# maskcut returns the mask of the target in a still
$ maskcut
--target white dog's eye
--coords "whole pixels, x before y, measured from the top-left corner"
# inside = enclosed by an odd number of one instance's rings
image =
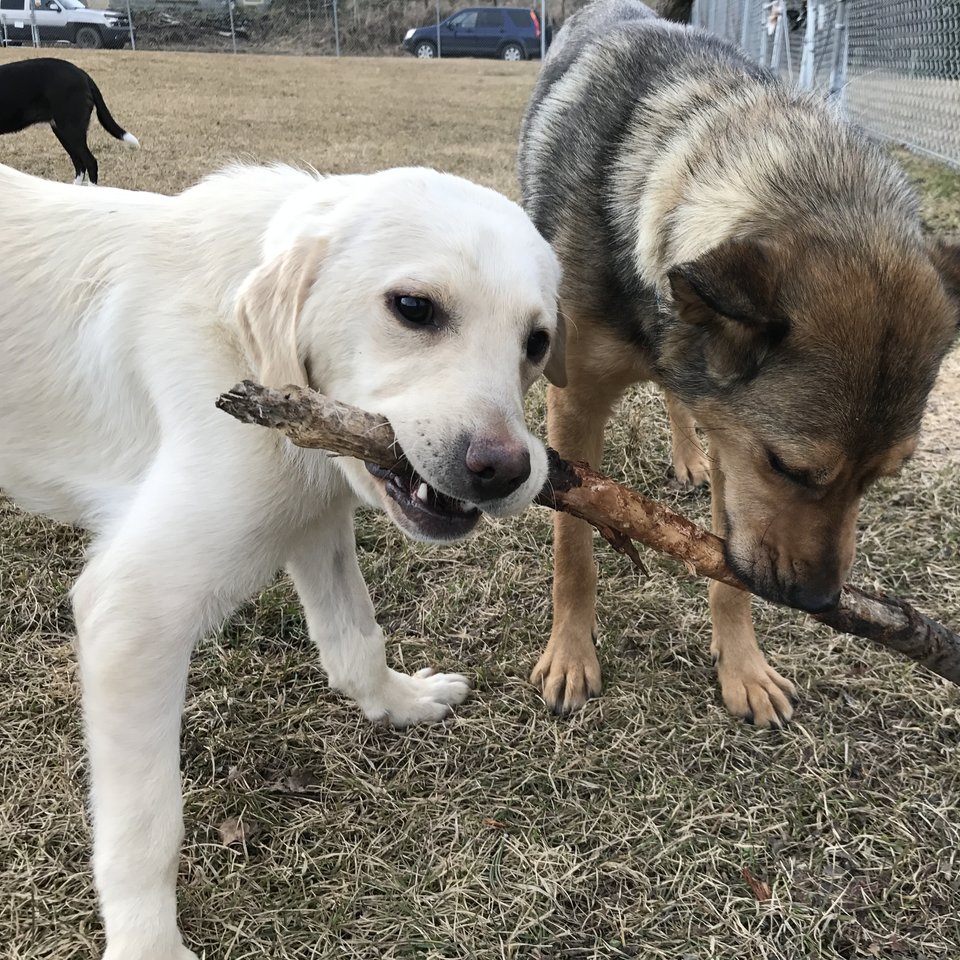
[[[527,359],[532,363],[539,363],[545,356],[550,343],[549,333],[544,330],[538,330],[531,334],[528,338],[526,346]]]
[[[398,315],[407,322],[419,326],[436,326],[434,305],[429,299],[417,296],[407,295],[398,295],[393,298],[393,306]]]

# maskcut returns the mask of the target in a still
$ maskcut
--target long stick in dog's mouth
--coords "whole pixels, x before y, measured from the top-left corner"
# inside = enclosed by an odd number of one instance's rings
[[[584,464],[567,462],[551,451],[548,481],[535,502],[577,517],[593,525],[614,547],[642,566],[634,540],[679,560],[692,572],[747,590],[725,563],[722,540],[664,506],[596,472]],[[280,390],[245,381],[219,397],[217,406],[241,421],[276,428],[296,445],[355,457],[413,483],[416,474],[401,451],[391,426],[385,419],[331,399],[308,388],[290,386]],[[868,639],[911,658],[960,686],[960,635],[898,599],[871,593],[846,585],[835,608],[811,616],[836,630]]]
[[[264,388],[247,380],[217,400],[217,406],[243,421],[278,428],[297,446],[323,449],[336,454],[352,456],[364,461],[370,473],[384,482],[388,494],[409,512],[430,513],[449,527],[467,534],[480,516],[477,509],[446,496],[429,486],[408,461],[395,437],[393,429],[385,419],[331,399],[313,390],[290,387],[283,391]]]

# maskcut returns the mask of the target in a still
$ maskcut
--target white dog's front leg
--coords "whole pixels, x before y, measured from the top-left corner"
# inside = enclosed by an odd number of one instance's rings
[[[466,678],[458,674],[437,674],[427,668],[409,676],[390,669],[386,664],[383,632],[376,621],[374,609],[357,563],[351,511],[332,510],[329,517],[306,532],[287,565],[303,604],[311,636],[317,646],[331,686],[356,700],[370,720],[387,720],[396,727],[443,720],[449,714],[452,706],[463,701],[470,690]]]

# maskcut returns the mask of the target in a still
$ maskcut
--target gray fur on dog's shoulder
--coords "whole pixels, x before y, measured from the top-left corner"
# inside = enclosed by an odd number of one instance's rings
[[[758,225],[776,231],[779,220],[807,219],[811,231],[860,236],[864,212],[885,207],[883,230],[900,230],[896,224],[916,224],[916,203],[901,174],[861,133],[839,121],[832,108],[808,95],[787,88],[736,47],[704,31],[659,19],[650,8],[634,0],[597,0],[573,16],[559,32],[545,62],[522,123],[518,164],[523,204],[541,232],[557,248],[569,279],[564,288],[611,322],[628,342],[650,350],[669,268]],[[720,203],[703,205],[703,187],[729,198],[729,217],[720,216]],[[693,219],[706,215],[715,229],[700,231]]]

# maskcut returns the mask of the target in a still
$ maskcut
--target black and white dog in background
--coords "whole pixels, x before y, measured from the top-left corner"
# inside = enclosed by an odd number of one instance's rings
[[[68,61],[52,58],[37,58],[0,65],[0,134],[16,132],[37,123],[48,123],[74,164],[77,183],[81,183],[85,175],[94,185],[98,179],[98,163],[88,146],[86,137],[91,115],[94,109],[100,123],[108,133],[134,147],[140,147],[137,138],[119,126],[109,111],[97,85],[85,71]]]

